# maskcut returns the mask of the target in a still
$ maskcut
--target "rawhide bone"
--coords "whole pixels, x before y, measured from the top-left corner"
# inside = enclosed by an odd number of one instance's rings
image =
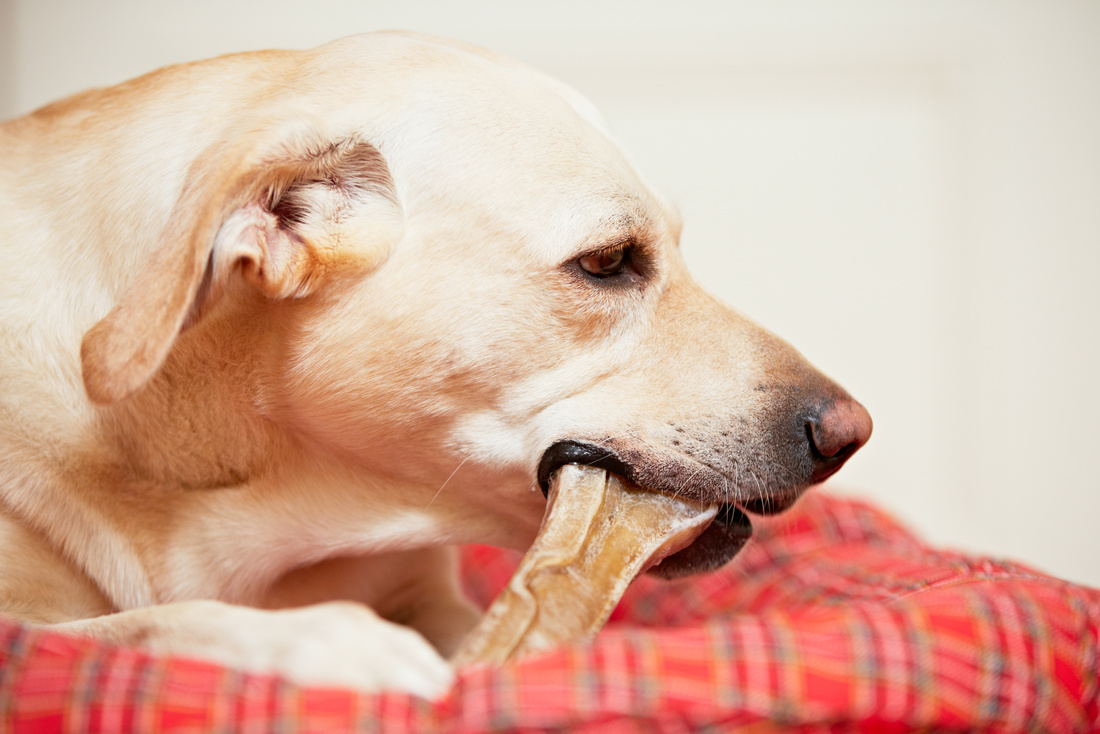
[[[451,660],[457,666],[474,663],[499,663],[567,641],[588,639],[601,629],[632,580],[641,572],[691,543],[715,517],[718,507],[651,491],[629,488],[616,476],[590,466],[565,465],[551,478],[546,515],[535,540],[510,581]]]

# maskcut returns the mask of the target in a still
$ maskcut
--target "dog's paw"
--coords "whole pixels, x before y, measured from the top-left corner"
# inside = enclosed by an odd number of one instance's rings
[[[140,633],[141,645],[155,652],[204,658],[251,673],[274,673],[300,685],[349,687],[364,691],[399,690],[433,700],[449,690],[454,678],[453,669],[420,634],[408,628],[384,620],[367,607],[351,602],[333,602],[293,609],[264,610],[205,600],[135,610],[92,620],[76,630],[125,643],[128,633]]]
[[[274,668],[285,677],[301,684],[346,686],[368,691],[399,690],[430,699],[438,698],[449,689],[454,679],[453,669],[421,635],[411,629],[383,620],[367,607],[349,602],[333,602],[304,608],[274,612],[284,616],[292,635],[281,636],[272,650]]]

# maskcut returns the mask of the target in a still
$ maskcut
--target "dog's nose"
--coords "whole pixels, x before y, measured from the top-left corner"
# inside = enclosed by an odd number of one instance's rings
[[[806,431],[814,461],[813,483],[818,483],[832,475],[869,439],[872,432],[872,420],[866,409],[859,403],[849,398],[844,398],[828,403],[815,415],[811,415],[806,421]]]

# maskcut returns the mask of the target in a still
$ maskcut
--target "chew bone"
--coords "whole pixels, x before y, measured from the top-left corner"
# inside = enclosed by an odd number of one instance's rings
[[[648,567],[691,543],[716,515],[717,505],[706,505],[655,492],[627,488],[618,477],[593,467],[566,464],[551,478],[548,508],[538,535],[510,581],[451,661],[457,666],[477,662],[498,663],[563,642],[591,637],[602,627],[632,580]]]

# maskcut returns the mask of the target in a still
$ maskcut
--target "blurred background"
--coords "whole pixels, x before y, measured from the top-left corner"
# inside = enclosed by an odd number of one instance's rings
[[[166,64],[263,47],[303,48],[363,30],[405,28],[464,39],[519,58],[565,80],[594,100],[646,176],[679,204],[686,218],[683,249],[698,278],[720,297],[786,338],[866,405],[876,421],[873,441],[829,484],[828,491],[871,498],[937,544],[1020,560],[1072,580],[1100,587],[1100,2],[1093,0],[783,0],[737,1],[559,0],[553,3],[342,0],[235,2],[228,0],[0,0],[0,117],[13,116],[80,89],[114,83]]]

